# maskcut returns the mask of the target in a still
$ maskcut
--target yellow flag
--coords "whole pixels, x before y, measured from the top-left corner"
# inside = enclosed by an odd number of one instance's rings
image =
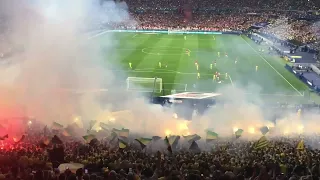
[[[259,149],[267,147],[269,144],[269,143],[265,136],[262,136],[256,143],[254,147],[254,149]]]
[[[302,139],[298,144],[296,149],[299,150],[305,150],[304,142]]]

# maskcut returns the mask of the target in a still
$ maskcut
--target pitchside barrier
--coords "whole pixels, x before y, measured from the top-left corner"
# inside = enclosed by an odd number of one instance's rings
[[[201,31],[185,30],[181,30],[177,31],[173,30],[105,30],[99,33],[100,34],[111,32],[118,32],[135,33],[146,33],[163,34],[206,34],[211,35],[228,34],[242,34],[242,32],[240,31],[222,31],[224,32],[218,31]]]

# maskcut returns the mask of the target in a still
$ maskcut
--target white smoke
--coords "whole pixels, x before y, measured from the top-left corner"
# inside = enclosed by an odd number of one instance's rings
[[[114,82],[114,74],[105,70],[105,66],[107,59],[101,54],[108,53],[115,53],[113,48],[117,41],[112,33],[105,36],[106,40],[111,44],[102,53],[99,45],[88,40],[88,35],[82,32],[85,30],[99,28],[99,23],[120,23],[129,19],[128,13],[124,4],[117,4],[112,1],[106,1],[101,7],[98,0],[94,1],[79,0],[67,1],[8,1],[1,1],[2,12],[9,21],[8,26],[9,30],[7,35],[13,44],[23,46],[23,53],[18,53],[10,59],[11,66],[3,68],[1,83],[3,91],[0,96],[8,99],[2,104],[7,107],[10,103],[14,106],[18,105],[24,109],[25,113],[47,123],[54,121],[59,121],[65,124],[72,116],[79,115],[85,118],[93,117],[101,111],[100,104],[96,102],[100,94],[76,94],[72,92],[91,90],[108,89],[108,86]],[[15,89],[15,93],[11,92]]]
[[[111,66],[109,58],[117,58],[116,52],[117,38],[113,33],[106,33],[103,37],[104,45],[102,49],[96,39],[88,40],[88,35],[82,31],[89,29],[99,29],[102,23],[110,25],[114,23],[128,23],[133,24],[128,13],[126,4],[107,1],[100,7],[99,1],[78,0],[60,1],[33,1],[4,0],[0,2],[1,11],[9,20],[9,32],[8,37],[13,44],[23,46],[23,52],[17,54],[9,59],[11,64],[1,68],[0,114],[8,118],[14,116],[16,112],[7,111],[8,107],[22,109],[25,114],[32,116],[46,124],[50,125],[54,120],[65,125],[70,124],[75,116],[80,116],[84,124],[88,124],[89,120],[96,119],[100,121],[115,120],[115,126],[128,128],[133,132],[137,132],[146,136],[170,134],[183,135],[196,133],[205,138],[205,129],[212,129],[222,136],[230,136],[236,128],[241,128],[248,132],[248,136],[260,137],[259,127],[270,124],[264,117],[262,107],[263,101],[257,93],[262,89],[251,84],[246,88],[228,85],[219,90],[224,95],[222,101],[226,102],[224,106],[220,105],[210,109],[203,117],[197,117],[191,122],[174,118],[172,110],[163,111],[159,105],[150,105],[145,99],[134,93],[126,92],[122,81],[116,78],[122,75],[110,71],[107,66]],[[119,115],[111,113],[116,106],[129,110]],[[296,124],[292,126],[292,133],[301,123],[298,119]],[[248,88],[252,94],[248,101]],[[282,133],[285,128],[280,125]],[[289,119],[282,122],[292,122]],[[270,84],[276,89],[276,85]],[[109,90],[99,92],[99,90]],[[315,115],[312,119],[317,119]]]

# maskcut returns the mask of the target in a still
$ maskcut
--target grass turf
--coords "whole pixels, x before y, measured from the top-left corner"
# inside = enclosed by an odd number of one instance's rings
[[[118,33],[113,35],[117,41],[115,42],[110,42],[110,34],[107,34],[95,37],[94,42],[98,42],[102,49],[110,43],[115,43],[117,53],[106,52],[106,60],[109,64],[113,64],[112,69],[123,72],[123,85],[127,76],[152,78],[155,77],[161,78],[165,88],[161,94],[170,94],[173,88],[178,92],[188,91],[207,92],[217,92],[220,86],[229,85],[232,87],[240,87],[246,92],[249,98],[253,93],[259,95],[263,100],[275,102],[291,102],[304,103],[312,99],[313,101],[320,102],[318,97],[309,93],[309,88],[292,74],[284,68],[285,61],[277,56],[257,51],[261,48],[267,49],[267,47],[257,45],[245,36],[231,35],[186,35],[186,41],[183,35],[153,34],[131,33]],[[213,81],[213,73],[217,71],[220,72],[222,82]],[[198,61],[199,66],[199,70],[196,70],[195,61]],[[216,61],[216,65],[211,69],[210,64]],[[186,55],[186,50],[191,50],[190,56]],[[129,66],[130,61],[132,64],[132,70]],[[196,78],[199,71],[200,79]],[[224,57],[226,52],[229,57]],[[162,65],[161,69],[159,66],[160,61]],[[147,84],[152,87],[152,82]],[[220,51],[220,57],[217,56]],[[258,65],[258,71],[255,70]],[[224,75],[228,72],[228,76]],[[238,59],[237,63],[234,62]]]

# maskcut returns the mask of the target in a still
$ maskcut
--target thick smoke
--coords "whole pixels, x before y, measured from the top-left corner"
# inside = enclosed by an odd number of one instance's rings
[[[219,90],[223,95],[222,101],[227,103],[212,108],[201,117],[194,117],[193,122],[182,120],[173,117],[173,110],[163,110],[159,105],[151,105],[142,97],[137,94],[126,92],[122,81],[116,78],[123,76],[109,70],[109,58],[117,58],[116,53],[117,39],[115,35],[111,33],[103,34],[103,47],[95,40],[101,37],[95,35],[95,39],[88,40],[88,33],[83,32],[87,30],[99,32],[100,22],[109,25],[116,23],[126,23],[135,24],[128,14],[126,4],[107,1],[101,6],[99,1],[79,0],[26,1],[10,0],[2,0],[0,4],[1,12],[8,20],[7,41],[15,47],[22,50],[6,60],[9,64],[1,64],[0,97],[0,118],[10,118],[23,115],[32,116],[49,126],[54,120],[65,125],[72,123],[74,117],[80,116],[84,126],[88,126],[89,120],[95,119],[108,123],[112,123],[117,128],[128,128],[133,132],[146,136],[159,135],[183,135],[196,133],[205,138],[205,129],[212,129],[222,136],[230,136],[235,128],[241,128],[248,132],[245,136],[259,137],[260,135],[258,127],[271,124],[263,115],[264,110],[260,106],[263,100],[257,95],[253,95],[249,98],[256,100],[249,102],[247,96],[248,88],[227,85]],[[259,92],[261,88],[250,84],[249,92]],[[111,113],[117,107],[127,110],[118,114]],[[281,134],[287,122],[292,120],[283,120],[283,125],[279,125]],[[296,124],[291,127],[293,133],[301,123],[298,119]]]
[[[97,100],[100,94],[94,93],[76,93],[96,90],[107,89],[110,84],[117,85],[113,74],[105,70],[105,65],[108,60],[102,55],[100,46],[88,40],[88,36],[84,31],[98,28],[99,23],[119,23],[130,18],[123,4],[116,4],[112,1],[106,1],[101,7],[98,1],[75,0],[73,1],[11,1],[1,1],[1,11],[8,20],[8,31],[6,35],[11,44],[14,44],[15,48],[19,47],[24,50],[6,61],[12,64],[3,68],[1,82],[2,87],[1,99],[6,99],[3,103],[3,107],[8,107],[10,103],[14,109],[23,109],[26,115],[33,116],[42,121],[48,124],[53,121],[58,121],[66,125],[73,116],[81,116],[85,119],[94,117],[101,112],[101,108]],[[116,40],[112,34],[105,38],[111,44],[106,48],[104,48],[105,53],[115,53],[112,47],[116,44]],[[14,115],[3,113],[9,117]]]

